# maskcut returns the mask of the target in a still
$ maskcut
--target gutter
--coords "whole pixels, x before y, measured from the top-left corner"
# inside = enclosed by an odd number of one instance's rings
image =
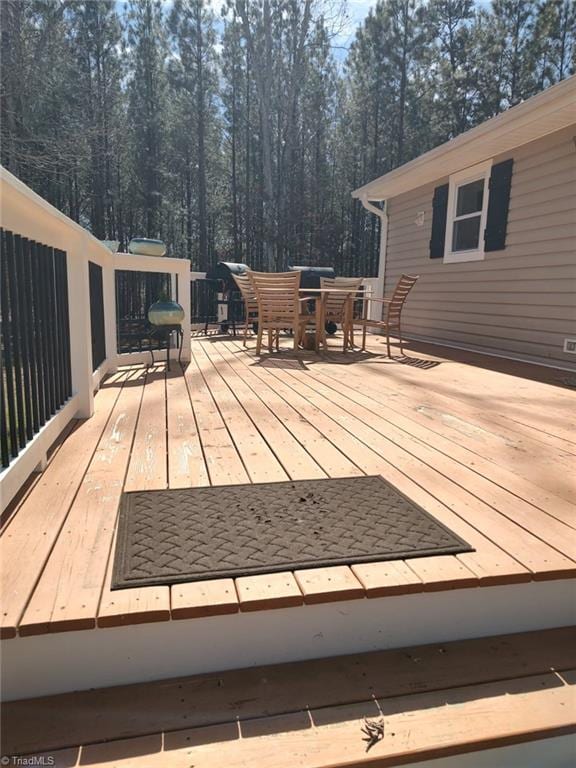
[[[388,227],[387,201],[381,201],[385,204],[383,209],[378,207],[368,200],[367,196],[363,196],[359,198],[365,209],[379,217],[381,222],[379,258],[376,298],[384,298],[386,258],[387,247]]]

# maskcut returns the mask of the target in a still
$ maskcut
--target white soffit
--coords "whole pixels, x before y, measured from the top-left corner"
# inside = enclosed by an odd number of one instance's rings
[[[385,200],[509,151],[541,137],[572,125],[576,125],[576,74],[558,84],[403,165],[352,192],[352,197],[368,200]]]

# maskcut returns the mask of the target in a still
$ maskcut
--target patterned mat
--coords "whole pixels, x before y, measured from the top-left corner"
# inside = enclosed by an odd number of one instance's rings
[[[379,476],[124,493],[121,500],[112,589],[167,584],[326,566],[468,552],[471,547],[428,513],[401,494]]]

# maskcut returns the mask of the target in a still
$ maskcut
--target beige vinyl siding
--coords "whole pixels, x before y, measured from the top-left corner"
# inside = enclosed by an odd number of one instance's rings
[[[402,272],[421,276],[404,309],[404,334],[501,354],[566,365],[576,365],[576,356],[563,353],[564,338],[576,336],[576,126],[549,135],[495,158],[494,164],[513,156],[514,163],[505,250],[485,253],[485,260],[450,264],[429,257],[434,187],[449,182],[446,177],[392,199],[388,203],[389,224],[385,282],[385,292],[388,297]],[[424,211],[424,224],[417,227],[416,216]]]

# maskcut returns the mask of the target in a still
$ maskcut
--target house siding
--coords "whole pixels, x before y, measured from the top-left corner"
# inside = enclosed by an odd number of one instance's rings
[[[568,366],[576,365],[576,356],[563,352],[564,338],[576,336],[576,126],[571,126],[494,158],[494,164],[513,156],[514,164],[505,250],[487,252],[483,261],[445,264],[441,258],[429,259],[434,187],[449,181],[446,177],[391,199],[388,204],[389,222],[384,293],[389,297],[401,273],[418,274],[420,278],[408,300],[403,313],[404,334],[489,352]],[[419,212],[424,212],[424,224],[418,227],[415,221]]]

